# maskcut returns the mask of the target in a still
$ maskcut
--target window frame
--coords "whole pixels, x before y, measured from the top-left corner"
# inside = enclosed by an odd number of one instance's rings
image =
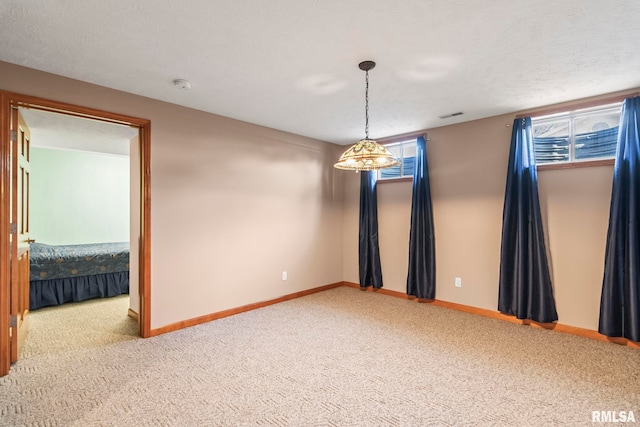
[[[576,128],[576,122],[581,119],[586,119],[590,117],[594,117],[603,116],[610,113],[620,112],[622,105],[622,101],[615,101],[601,104],[596,106],[591,106],[584,108],[572,108],[546,115],[540,115],[532,118],[532,126],[549,124],[566,121],[567,125],[568,147],[568,160],[554,161],[537,164],[538,167],[559,166],[573,165],[585,163],[591,167],[595,161],[599,163],[604,161],[608,163],[615,160],[615,152],[613,155],[596,157],[581,159],[576,158],[576,137],[584,133],[577,133]],[[582,167],[587,165],[574,166],[577,167]]]
[[[398,159],[401,163],[400,167],[401,175],[397,177],[381,178],[381,170],[376,170],[376,182],[379,183],[392,182],[413,181],[413,174],[403,176],[402,174],[404,166],[404,158],[405,160],[404,152],[405,146],[413,144],[413,146],[417,148],[417,140],[419,136],[424,136],[424,134],[420,134],[416,136],[409,135],[404,137],[399,137],[391,138],[387,140],[379,142],[379,143],[387,148],[398,146],[402,146],[402,156]]]
[[[536,118],[569,111],[586,109],[622,102],[627,98],[636,96],[640,96],[640,92],[636,91],[629,91],[588,101],[563,103],[557,106],[545,107],[538,109],[534,109],[517,114],[515,118],[520,119],[526,117]],[[584,160],[571,163],[568,162],[548,163],[537,165],[537,171],[567,169],[603,166],[613,166],[615,163],[615,158],[604,159]]]

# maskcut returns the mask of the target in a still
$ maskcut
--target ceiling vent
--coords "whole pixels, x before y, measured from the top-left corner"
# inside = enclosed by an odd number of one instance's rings
[[[457,112],[453,113],[440,116],[439,117],[440,119],[444,119],[453,117],[462,115],[464,113],[460,112]]]

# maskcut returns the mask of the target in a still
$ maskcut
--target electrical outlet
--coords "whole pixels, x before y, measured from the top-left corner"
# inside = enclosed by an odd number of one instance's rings
[[[282,280],[285,281],[288,279],[288,275],[287,271],[283,271],[282,274]]]
[[[455,277],[455,282],[454,280],[455,287],[462,287],[462,279],[459,277]]]

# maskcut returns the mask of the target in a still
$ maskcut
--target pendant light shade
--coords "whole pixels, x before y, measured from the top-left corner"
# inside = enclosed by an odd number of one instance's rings
[[[356,170],[365,171],[382,169],[392,167],[399,166],[400,162],[393,156],[385,146],[381,145],[374,140],[367,139],[363,139],[345,151],[341,156],[339,160],[333,167],[346,170]]]
[[[366,171],[382,169],[399,166],[400,162],[389,151],[386,147],[369,138],[368,89],[369,85],[368,80],[368,72],[375,67],[375,62],[371,61],[364,61],[359,64],[359,68],[366,72],[365,111],[365,138],[361,140],[346,150],[341,156],[338,162],[334,166],[335,168],[347,170]]]

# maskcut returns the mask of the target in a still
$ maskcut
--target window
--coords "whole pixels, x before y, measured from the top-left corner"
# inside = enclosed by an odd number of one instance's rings
[[[413,177],[415,164],[416,146],[416,139],[388,144],[385,145],[394,157],[401,161],[401,165],[396,167],[378,170],[378,179],[382,180],[407,177]]]
[[[566,163],[597,159],[609,159],[615,157],[621,108],[621,102],[593,108],[571,111],[532,119],[535,154],[537,164]]]

